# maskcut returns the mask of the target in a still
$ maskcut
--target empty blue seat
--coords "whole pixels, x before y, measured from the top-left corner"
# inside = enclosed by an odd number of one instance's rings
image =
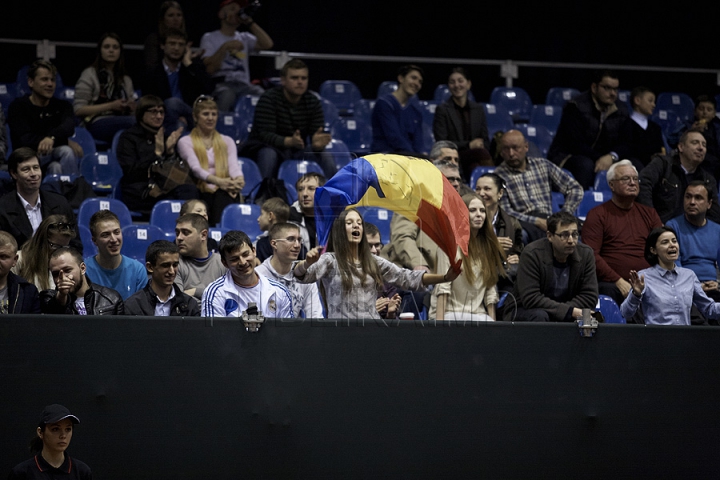
[[[630,90],[619,90],[618,93],[618,99],[622,102],[627,106],[629,112],[631,112],[632,111],[631,92]]]
[[[529,121],[533,104],[529,95],[525,90],[519,87],[495,87],[491,93],[490,102],[497,105],[503,105],[507,110],[514,122],[525,122]]]
[[[673,110],[685,124],[694,120],[694,113],[695,107],[694,102],[690,96],[684,93],[678,92],[663,92],[658,95],[656,101],[656,109],[661,110]]]
[[[77,126],[79,127],[75,127],[74,134],[70,139],[77,143],[82,147],[83,151],[83,155],[87,155],[97,153],[96,145],[91,133],[84,127]]]
[[[542,158],[547,158],[547,153],[552,142],[553,137],[550,133],[547,128],[541,125],[523,124],[516,124],[514,128],[522,132],[526,139],[537,147]]]
[[[438,102],[434,101],[420,101],[420,104],[423,116],[423,122],[432,127],[434,121],[434,117]]]
[[[237,99],[234,111],[236,113],[242,118],[253,119],[256,106],[260,96],[250,95],[244,95]]]
[[[255,186],[262,182],[262,176],[256,163],[252,159],[244,157],[237,157],[241,167],[245,181],[245,185],[242,191],[243,196],[247,197]]]
[[[132,218],[129,209],[122,201],[112,198],[93,197],[85,199],[80,205],[78,213],[78,225],[89,226],[90,219],[95,212],[102,210],[110,210],[118,217],[121,228],[132,224]]]
[[[333,136],[343,141],[351,152],[361,154],[369,152],[372,141],[372,129],[371,124],[352,118],[341,118],[333,130]]]
[[[153,225],[129,225],[122,228],[123,239],[122,254],[134,259],[145,265],[145,256],[148,246],[153,242],[157,240],[166,240],[165,232],[160,227]]]
[[[618,305],[610,296],[600,294],[596,308],[603,315],[604,323],[627,324],[626,320],[622,315]]]
[[[299,179],[301,177],[305,174],[311,172],[316,172],[324,175],[323,170],[317,162],[309,160],[285,160],[280,165],[277,178],[278,178],[284,181],[288,184],[295,185]]]
[[[478,179],[486,173],[490,173],[494,171],[495,167],[489,166],[476,166],[471,173],[470,182],[470,188],[474,190]]]
[[[342,140],[333,138],[330,143],[326,146],[324,151],[320,154],[324,157],[327,156],[331,156],[337,170],[339,170],[350,162],[352,159],[357,157],[357,155],[353,154]]]
[[[593,190],[607,192],[611,192],[609,185],[607,181],[607,170],[601,170],[596,173],[594,183]]]
[[[83,247],[83,258],[98,255],[97,247],[92,241],[92,235],[87,225],[81,224],[77,224],[79,236]]]
[[[562,107],[554,105],[533,105],[529,123],[533,125],[541,125],[545,127],[552,136],[554,136],[556,132],[562,116]]]
[[[651,119],[660,125],[663,134],[671,146],[676,145],[679,139],[681,133],[685,127],[685,123],[675,111],[664,109],[656,109],[652,115]]]
[[[360,90],[352,81],[346,80],[327,80],[321,84],[319,93],[321,97],[330,101],[336,106],[341,116],[352,116],[356,107],[362,98]]]
[[[5,117],[7,117],[7,113],[9,105],[16,98],[15,91],[15,85],[13,84],[0,83],[0,104],[4,111]]]
[[[611,192],[589,190],[585,190],[583,199],[577,209],[576,216],[583,220],[585,219],[589,211],[593,208],[600,205],[606,201],[610,200],[612,195]]]
[[[247,125],[247,121],[243,122],[241,117],[239,114],[232,112],[219,112],[216,128],[217,131],[222,134],[230,137],[236,142],[242,138],[246,137],[242,131],[243,126]]]
[[[221,218],[220,228],[228,230],[240,230],[247,234],[252,242],[262,233],[259,226],[257,220],[261,213],[261,209],[259,205],[251,204],[231,204],[224,208]]]
[[[337,107],[330,101],[322,97],[321,101],[324,117],[324,127],[327,131],[331,131],[339,120],[340,118],[339,112]]]
[[[174,240],[175,236],[175,225],[184,201],[180,200],[161,200],[154,205],[151,211],[149,223],[162,229],[166,237],[170,240]]]
[[[119,141],[120,137],[125,130],[126,129],[121,129],[116,132],[115,133],[112,140],[110,149],[113,153],[114,151],[117,156],[117,148]]]
[[[495,133],[499,131],[504,132],[513,128],[514,128],[514,123],[510,115],[505,107],[501,105],[497,105],[489,103],[482,103],[485,110],[486,120],[489,136],[491,139]]]
[[[118,185],[123,174],[114,152],[109,151],[107,152],[98,152],[84,155],[80,163],[80,172],[85,179],[93,188],[96,193],[114,196],[118,189]]]
[[[214,240],[219,243],[223,236],[227,233],[228,229],[217,227],[211,227],[208,231],[208,238],[212,238]]]
[[[380,232],[381,240],[383,244],[389,243],[391,232],[390,225],[392,218],[393,212],[386,209],[375,207],[357,207],[365,223],[371,223],[377,226]]]
[[[545,103],[548,105],[563,107],[566,102],[574,97],[580,93],[580,91],[574,88],[554,87],[549,89],[546,95],[546,99]]]

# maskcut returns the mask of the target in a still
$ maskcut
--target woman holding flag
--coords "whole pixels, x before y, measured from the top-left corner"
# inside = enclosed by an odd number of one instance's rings
[[[371,254],[369,246],[365,237],[363,220],[357,209],[351,208],[343,211],[333,223],[328,241],[327,252],[321,255],[317,247],[309,251],[304,261],[297,263],[293,274],[303,283],[311,283],[319,280],[324,291],[328,319],[380,318],[375,308],[377,292],[382,289],[385,282],[406,290],[421,290],[426,286],[454,280],[460,274],[450,267],[444,275],[404,269],[378,256]]]

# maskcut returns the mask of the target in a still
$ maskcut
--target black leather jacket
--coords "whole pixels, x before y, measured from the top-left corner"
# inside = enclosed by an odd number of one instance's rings
[[[157,297],[149,282],[145,287],[128,298],[125,302],[125,315],[148,316],[155,316],[155,308],[158,302]],[[177,285],[172,285],[175,291],[175,295],[171,301],[170,306],[170,316],[200,316],[200,308],[198,302],[193,298],[183,292]]]
[[[119,293],[114,290],[91,282],[87,276],[84,277],[87,282],[89,287],[84,296],[85,304],[87,315],[124,315],[124,303]],[[77,315],[79,314],[75,306],[76,297],[71,294],[67,305],[62,305],[55,299],[56,290],[52,289],[40,292],[40,301],[42,313],[49,314],[64,314]]]

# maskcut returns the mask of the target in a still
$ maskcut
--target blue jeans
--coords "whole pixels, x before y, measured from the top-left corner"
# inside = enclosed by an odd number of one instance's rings
[[[171,97],[164,100],[165,114],[164,125],[165,133],[168,134],[172,132],[182,125],[188,133],[194,126],[192,111],[192,107],[184,102],[181,98]],[[179,121],[179,117],[183,117],[187,123],[185,124]]]
[[[42,168],[46,170],[46,174],[61,174],[66,175],[75,174],[79,174],[79,163],[72,148],[66,145],[53,148],[51,152],[45,155],[38,157]]]

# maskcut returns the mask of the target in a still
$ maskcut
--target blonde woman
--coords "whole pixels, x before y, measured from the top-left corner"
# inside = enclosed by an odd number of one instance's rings
[[[241,191],[245,183],[242,171],[237,159],[237,149],[234,139],[219,133],[215,128],[218,120],[218,107],[212,97],[201,96],[193,103],[193,117],[196,125],[189,135],[181,138],[178,142],[178,150],[181,157],[187,161],[197,182],[200,193],[200,198],[207,204],[208,218],[210,225],[219,224],[223,209],[233,203],[238,203],[242,202]]]

